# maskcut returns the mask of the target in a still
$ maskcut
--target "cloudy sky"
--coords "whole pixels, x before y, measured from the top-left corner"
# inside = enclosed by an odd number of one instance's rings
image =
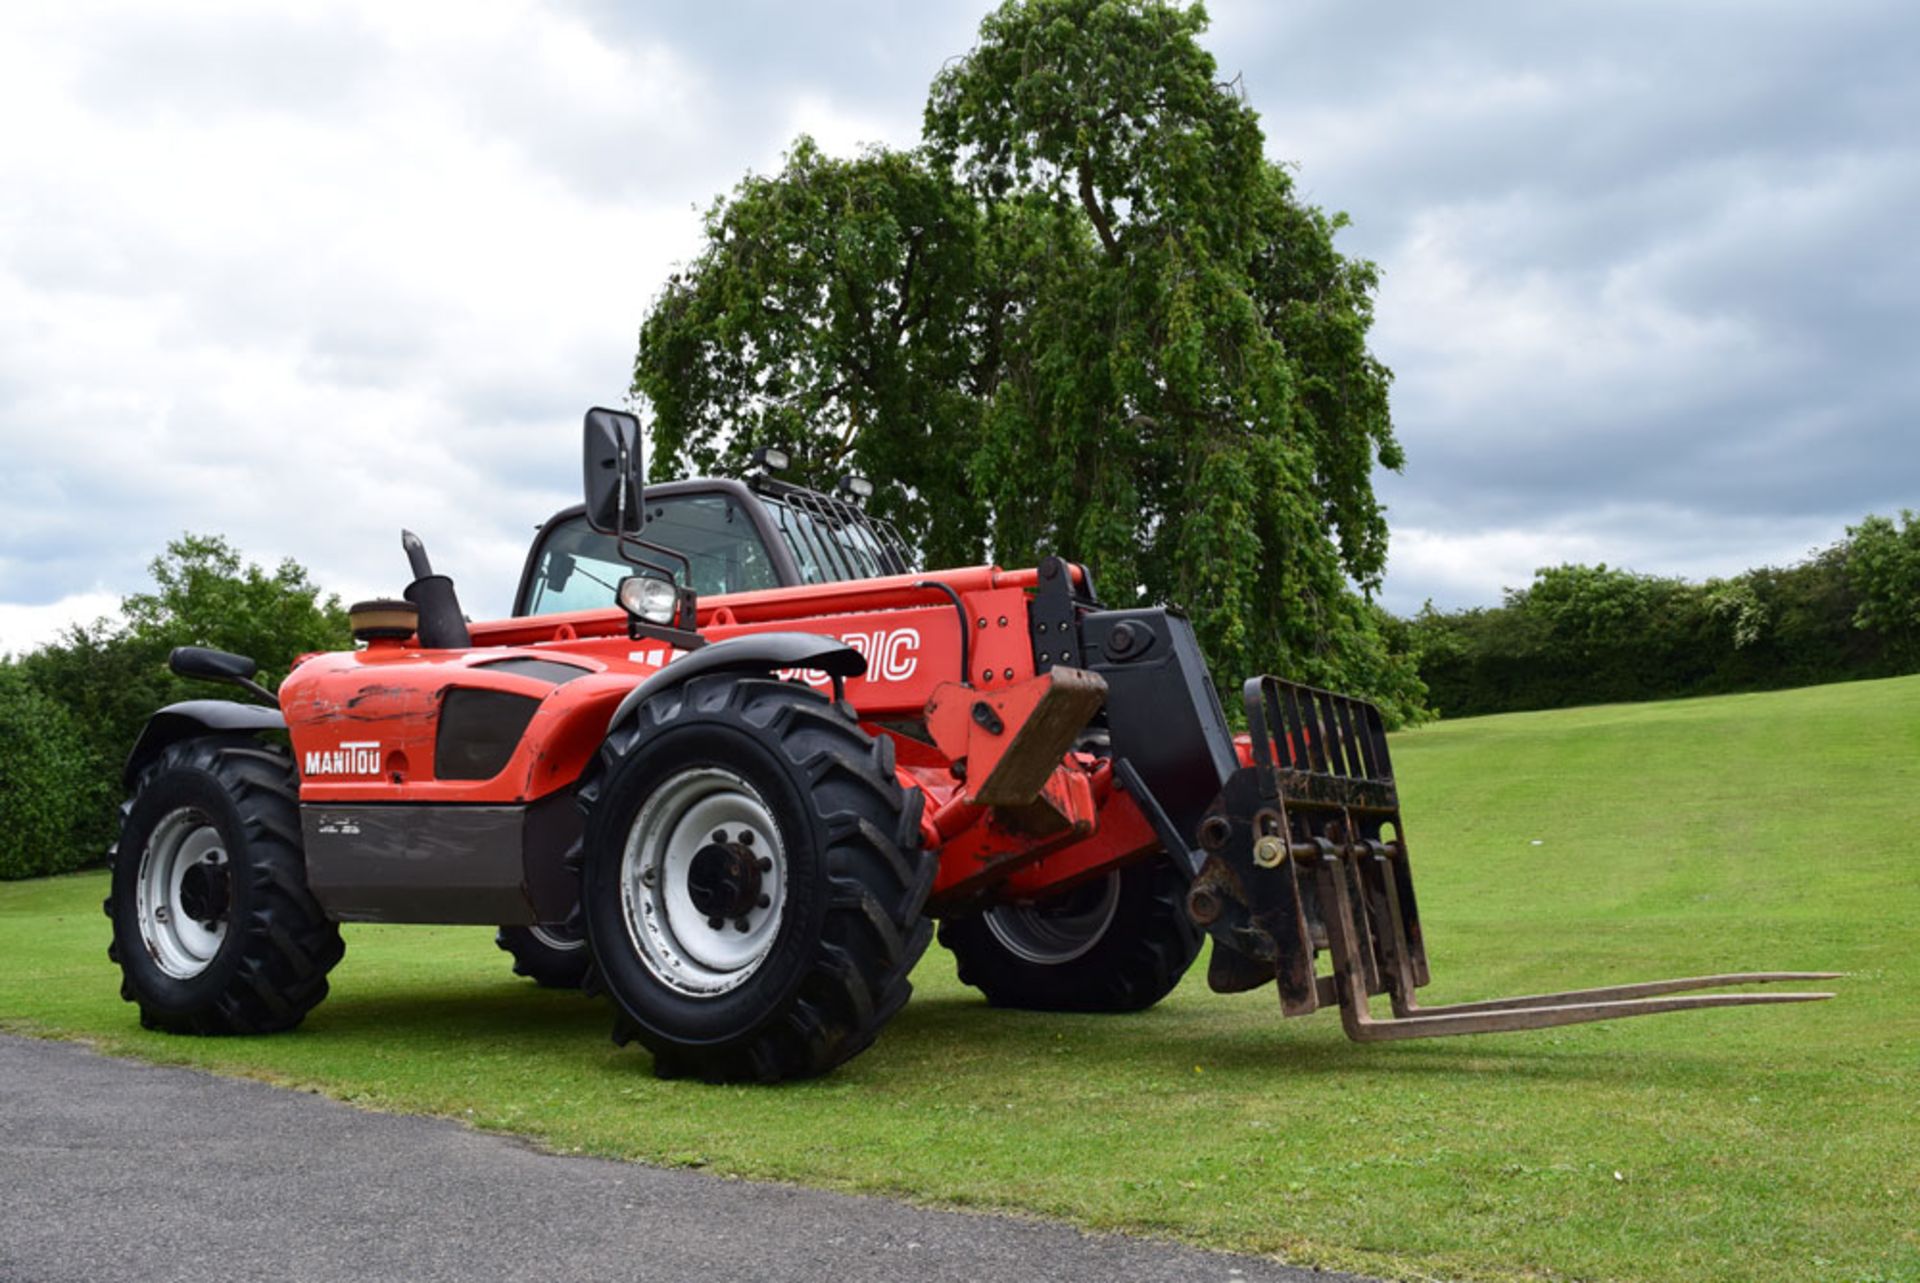
[[[915,141],[926,84],[943,61],[966,50],[985,5],[465,0],[441,3],[13,2],[0,9],[0,651],[28,645],[142,587],[145,563],[179,531],[222,532],[258,561],[294,556],[349,600],[402,587],[401,523],[420,531],[477,616],[505,610],[532,525],[575,495],[579,412],[624,397],[638,322],[670,268],[697,249],[695,209],[808,131],[830,150]],[[1920,505],[1920,241],[1920,15],[1897,3],[1398,4],[1219,0],[1207,43],[1263,116],[1271,156],[1294,164],[1308,198],[1354,217],[1342,245],[1384,269],[1374,349],[1396,372],[1394,414],[1410,460],[1403,476],[1381,478],[1395,529],[1387,605],[1489,603],[1541,564],[1582,559],[1697,577],[1797,559],[1866,513]]]

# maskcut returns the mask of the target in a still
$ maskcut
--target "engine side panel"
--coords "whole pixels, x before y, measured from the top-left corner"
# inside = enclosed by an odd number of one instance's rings
[[[392,646],[315,657],[293,669],[280,692],[306,803],[369,803],[516,804],[542,797],[574,783],[597,748],[613,710],[628,690],[658,666],[586,655],[497,651],[434,652]],[[541,670],[500,661],[523,657],[571,666],[578,678],[557,681]],[[457,715],[444,717],[451,696]]]
[[[301,817],[310,888],[330,917],[342,921],[524,925],[565,920],[578,893],[574,879],[564,866],[564,855],[579,833],[582,821],[567,792],[530,805],[434,805],[302,804]]]

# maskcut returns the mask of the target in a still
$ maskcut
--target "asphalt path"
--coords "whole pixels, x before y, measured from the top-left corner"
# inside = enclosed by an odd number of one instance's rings
[[[9,1283],[260,1280],[317,1283],[337,1281],[620,1280],[972,1283],[1178,1280],[1214,1283],[1330,1283],[1349,1277],[1292,1269],[1258,1258],[1223,1254],[1009,1218],[930,1211],[887,1201],[631,1164],[542,1153],[512,1138],[472,1131],[448,1121],[368,1112],[308,1093],[103,1057],[77,1046],[0,1036],[0,1282]]]

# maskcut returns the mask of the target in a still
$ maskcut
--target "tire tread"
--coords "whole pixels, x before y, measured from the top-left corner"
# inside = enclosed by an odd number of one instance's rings
[[[192,1034],[262,1034],[294,1028],[328,993],[327,974],[344,956],[344,941],[307,887],[299,833],[298,784],[289,755],[255,740],[205,735],[168,745],[142,772],[135,784],[135,798],[173,772],[197,772],[211,777],[226,794],[239,818],[246,848],[250,908],[245,921],[229,921],[228,933],[239,933],[240,956],[229,983],[212,1000],[191,1012],[168,1011],[143,994],[119,938],[115,898],[111,894],[102,906],[117,932],[108,954],[123,970],[122,998],[140,1005],[143,1027]],[[131,805],[122,809],[122,834],[113,854],[115,860],[139,860],[126,841]]]
[[[793,997],[782,1010],[740,1039],[718,1044],[678,1044],[638,1026],[622,1011],[618,1021],[654,1053],[656,1073],[664,1077],[692,1076],[715,1082],[785,1080],[823,1075],[869,1046],[912,993],[908,975],[932,938],[922,910],[935,873],[935,856],[920,847],[921,793],[901,788],[895,776],[892,740],[863,732],[851,710],[797,684],[765,678],[716,677],[694,680],[648,701],[608,733],[577,794],[590,815],[613,771],[648,738],[694,717],[730,722],[769,744],[787,762],[823,833],[828,899],[822,931]],[[589,983],[606,983],[598,966]]]
[[[1170,861],[1162,857],[1121,869],[1123,905],[1107,928],[1108,935],[1081,957],[1049,967],[1026,961],[1005,949],[986,926],[982,912],[943,920],[939,929],[939,942],[953,954],[961,983],[980,990],[992,1006],[1010,1009],[1082,1012],[1131,1012],[1151,1007],[1174,989],[1198,955],[1203,935],[1185,913],[1183,880]]]

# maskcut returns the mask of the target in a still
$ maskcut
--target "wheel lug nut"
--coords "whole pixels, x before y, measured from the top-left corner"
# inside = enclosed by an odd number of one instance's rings
[[[771,901],[769,896],[762,894],[758,898],[756,907],[763,909],[770,907]]]
[[[716,829],[711,836],[711,841],[717,844],[724,844],[728,841],[728,837],[724,829]]]
[[[743,829],[738,838],[738,843],[743,846],[750,847],[754,844],[754,835],[752,831]]]
[[[768,857],[761,857],[756,861],[758,870],[763,873],[772,871],[772,860]]]
[[[718,916],[713,916],[708,918],[707,923],[710,929],[719,930],[723,925],[724,919]]]
[[[750,923],[747,917],[743,916],[735,920],[734,924],[737,929],[744,933],[750,930]]]

